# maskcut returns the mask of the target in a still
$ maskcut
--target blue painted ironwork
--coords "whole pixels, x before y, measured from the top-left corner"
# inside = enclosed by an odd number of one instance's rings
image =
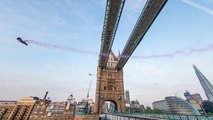
[[[148,120],[151,119],[149,120],[153,120],[157,119],[156,120],[160,119],[169,120],[213,120],[213,116],[209,116],[195,115],[181,115],[165,114],[147,114],[141,113],[138,113],[134,114],[106,114],[105,116],[105,120],[146,120],[144,119]]]

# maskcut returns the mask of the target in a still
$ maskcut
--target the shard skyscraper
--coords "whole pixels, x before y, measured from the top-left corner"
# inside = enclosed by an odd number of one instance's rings
[[[213,101],[213,86],[207,79],[199,70],[194,64],[193,67],[198,78],[201,84],[208,99],[208,100]]]

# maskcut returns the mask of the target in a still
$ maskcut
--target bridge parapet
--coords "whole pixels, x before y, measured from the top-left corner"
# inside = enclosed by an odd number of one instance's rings
[[[134,116],[122,114],[123,115],[116,115],[106,114],[105,116],[105,120],[160,120],[157,118],[146,117],[140,116]]]
[[[139,113],[135,114],[106,114],[105,117],[106,120],[127,120],[125,119],[129,120],[133,119],[134,120],[213,120],[213,116],[209,116],[195,115],[181,115],[165,114],[150,114]]]

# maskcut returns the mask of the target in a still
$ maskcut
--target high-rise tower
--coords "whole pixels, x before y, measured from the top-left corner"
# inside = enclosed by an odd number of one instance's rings
[[[125,105],[126,109],[130,108],[130,98],[129,91],[127,89],[125,92]]]
[[[204,89],[204,91],[208,99],[208,100],[213,101],[213,86],[212,85],[207,79],[199,70],[194,64],[193,67],[198,78],[201,84],[203,89]]]

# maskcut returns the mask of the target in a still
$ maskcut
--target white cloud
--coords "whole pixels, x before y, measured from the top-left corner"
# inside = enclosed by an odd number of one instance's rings
[[[209,13],[207,14],[213,15],[213,10],[210,9],[206,7],[193,2],[194,1],[188,0],[182,0],[183,2],[191,6],[201,10],[204,12]]]

